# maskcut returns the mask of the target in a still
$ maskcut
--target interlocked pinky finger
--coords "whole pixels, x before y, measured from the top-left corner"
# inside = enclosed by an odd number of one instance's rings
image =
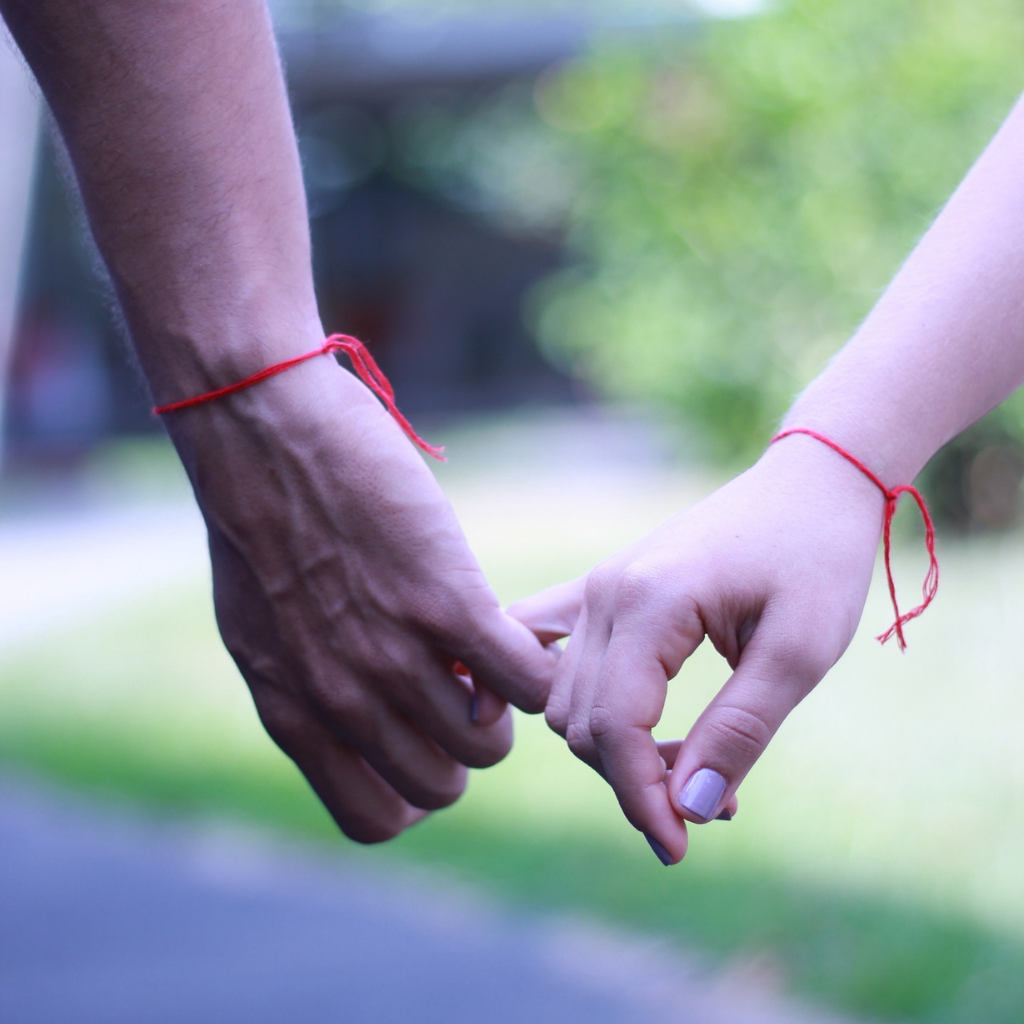
[[[574,632],[560,657],[556,668],[554,680],[545,710],[545,718],[549,727],[563,738],[567,737],[574,690],[576,685],[576,676],[582,650],[586,627],[586,609],[581,612]]]
[[[565,735],[566,742],[570,750],[577,758],[585,763],[603,777],[607,779],[601,760],[598,747],[596,743],[590,718],[579,718],[575,706],[571,712]]]

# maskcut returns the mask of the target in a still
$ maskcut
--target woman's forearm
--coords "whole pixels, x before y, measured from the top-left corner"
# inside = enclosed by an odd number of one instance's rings
[[[287,100],[267,13],[262,0],[209,3],[204,0],[78,0],[72,4],[50,0],[0,0],[0,8],[41,84],[70,153],[97,244],[108,267],[145,372],[159,401],[170,401],[246,375],[272,359],[298,352],[320,333],[313,293],[305,200]]]
[[[889,483],[911,481],[938,448],[997,405],[1024,381],[1024,100],[1017,106],[907,261],[856,335],[799,398],[784,423],[817,428],[869,461],[876,472]]]

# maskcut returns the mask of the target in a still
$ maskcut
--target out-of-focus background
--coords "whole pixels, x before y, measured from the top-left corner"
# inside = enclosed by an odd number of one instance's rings
[[[790,720],[743,788],[737,821],[695,829],[686,863],[666,872],[619,814],[608,790],[535,719],[519,716],[517,749],[499,767],[475,774],[464,799],[386,847],[363,851],[339,839],[296,771],[265,737],[213,624],[201,525],[121,336],[56,143],[16,57],[0,49],[0,364],[3,368],[0,500],[0,803],[10,906],[33,926],[5,929],[0,1000],[13,1020],[294,1020],[296,997],[238,1010],[282,960],[309,997],[302,1020],[586,1020],[788,1020],[848,1018],[954,1024],[1019,1024],[1024,1016],[1024,538],[1021,531],[1024,406],[1018,395],[938,455],[921,480],[939,520],[943,588],[902,655],[871,640],[888,621],[884,589],[876,586],[849,654]],[[1024,8],[1010,0],[776,0],[447,3],[280,1],[273,5],[302,149],[324,324],[362,336],[394,383],[403,409],[452,459],[437,471],[504,602],[579,573],[711,489],[758,452],[787,403],[850,334],[1024,88]],[[343,969],[306,932],[327,891],[365,945],[342,1012],[322,981]],[[715,652],[700,650],[673,686],[661,735],[681,735],[727,673]],[[924,572],[918,526],[901,513],[896,573],[907,595]],[[285,902],[271,945],[246,946],[263,918],[239,894]],[[203,946],[202,914],[236,896],[216,950]]]

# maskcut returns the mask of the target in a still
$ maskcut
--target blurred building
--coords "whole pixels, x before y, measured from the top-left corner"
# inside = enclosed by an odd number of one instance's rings
[[[441,114],[450,121],[517,82],[528,82],[545,68],[584,47],[590,27],[583,18],[482,16],[451,21],[414,21],[377,17],[348,18],[328,30],[283,30],[280,38],[298,129],[310,201],[318,294],[325,327],[360,335],[371,347],[410,414],[455,412],[570,400],[571,383],[544,361],[524,326],[521,306],[530,287],[558,266],[562,257],[558,233],[515,230],[417,172],[399,151],[412,122]],[[9,363],[5,431],[8,454],[15,462],[65,462],[109,435],[156,430],[147,397],[118,328],[112,298],[68,187],[50,134],[41,133],[14,351]]]
[[[477,195],[450,179],[443,184],[417,165],[410,136],[435,124],[461,119],[515,82],[528,82],[546,68],[584,48],[591,26],[582,18],[479,15],[458,19],[349,18],[334,28],[284,32],[281,45],[294,107],[310,205],[316,276],[324,325],[357,334],[370,344],[410,413],[463,411],[569,399],[569,382],[542,359],[523,324],[521,305],[530,287],[560,265],[561,240],[556,233],[518,230],[488,214]]]

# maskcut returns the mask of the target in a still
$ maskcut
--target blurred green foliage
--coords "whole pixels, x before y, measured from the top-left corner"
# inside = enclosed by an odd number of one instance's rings
[[[773,6],[750,18],[714,21],[640,45],[612,38],[541,79],[536,92],[538,111],[565,139],[584,176],[570,215],[570,238],[580,261],[544,285],[537,299],[539,336],[548,350],[611,397],[662,401],[706,437],[709,457],[742,458],[761,446],[790,400],[849,336],[1007,113],[1024,82],[1024,6],[1010,0],[800,0]],[[1000,414],[1013,434],[1024,434],[1021,404]]]

